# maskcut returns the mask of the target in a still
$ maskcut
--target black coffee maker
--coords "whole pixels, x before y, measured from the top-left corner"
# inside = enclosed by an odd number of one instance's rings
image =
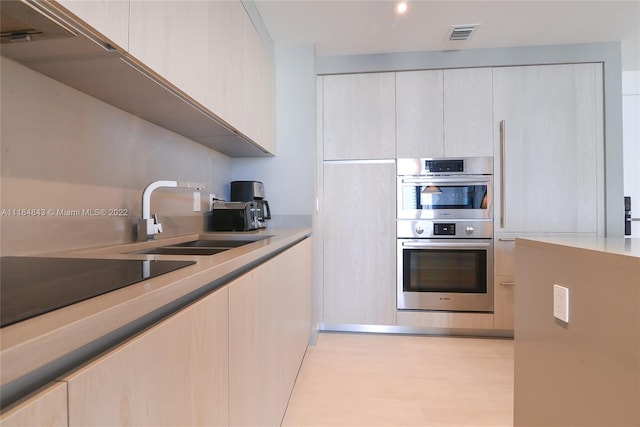
[[[258,181],[234,181],[230,183],[230,202],[250,202],[254,201],[257,203],[258,213],[258,228],[266,228],[266,220],[272,219],[268,202],[264,198],[264,186],[262,182]]]

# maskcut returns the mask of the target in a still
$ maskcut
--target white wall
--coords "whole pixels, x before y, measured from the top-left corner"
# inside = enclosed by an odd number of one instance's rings
[[[640,238],[640,77],[640,71],[627,71],[622,73],[623,129],[624,176],[624,196],[631,196],[632,206],[632,218],[637,218],[638,220],[632,222],[632,237]]]
[[[269,202],[274,218],[269,225],[282,227],[297,226],[310,226],[315,203],[316,114],[316,95],[315,50],[311,45],[293,46],[275,46],[275,68],[276,156],[272,158],[242,158],[232,159],[232,180],[254,180],[263,181],[265,188],[265,197]],[[228,188],[225,197],[229,196]]]

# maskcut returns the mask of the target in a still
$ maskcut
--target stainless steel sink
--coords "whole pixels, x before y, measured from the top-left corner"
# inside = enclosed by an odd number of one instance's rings
[[[249,240],[199,240],[187,242],[179,244],[171,245],[173,247],[205,248],[226,248],[226,249],[238,247],[255,242],[256,241],[261,240],[265,237],[261,237],[261,238]]]
[[[149,254],[172,255],[212,255],[234,248],[246,245],[266,238],[271,236],[251,236],[250,238],[234,239],[203,239],[152,248],[129,252],[129,254]]]
[[[218,248],[180,247],[168,246],[166,247],[162,247],[146,249],[132,252],[129,252],[129,254],[149,254],[172,255],[213,255],[227,250],[231,248]]]

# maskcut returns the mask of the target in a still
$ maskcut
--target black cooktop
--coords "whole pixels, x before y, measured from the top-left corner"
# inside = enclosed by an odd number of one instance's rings
[[[194,261],[146,260],[92,259],[33,257],[0,257],[0,328],[21,321],[151,278],[194,264]]]

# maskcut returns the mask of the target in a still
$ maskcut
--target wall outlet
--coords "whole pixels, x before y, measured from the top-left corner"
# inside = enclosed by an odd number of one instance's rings
[[[211,210],[213,209],[213,205],[216,199],[217,199],[215,194],[211,193],[209,195],[209,210]]]
[[[554,284],[553,289],[553,300],[554,308],[553,306],[554,317],[564,322],[569,323],[569,289],[560,285]]]

